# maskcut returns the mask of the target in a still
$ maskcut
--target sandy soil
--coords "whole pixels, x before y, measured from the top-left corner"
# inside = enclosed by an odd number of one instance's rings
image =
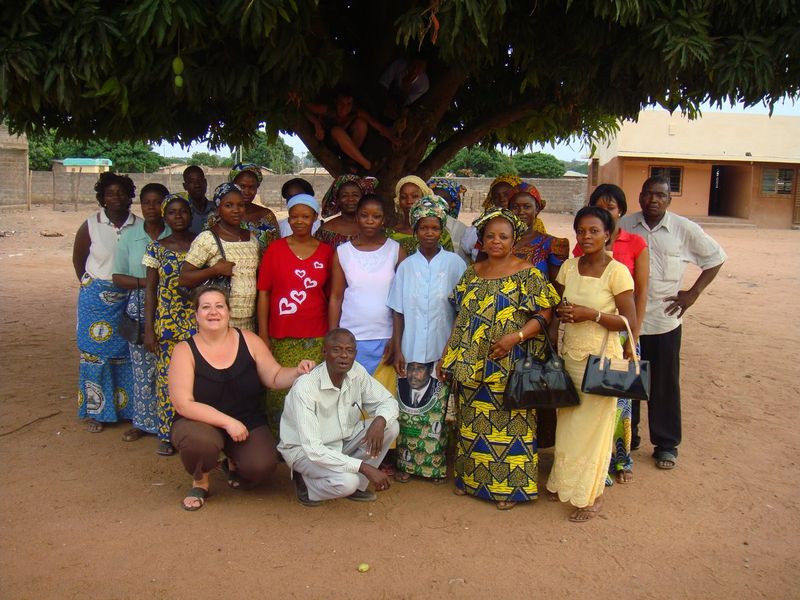
[[[157,457],[153,438],[121,443],[124,424],[90,435],[75,417],[78,362],[73,329],[77,286],[70,259],[74,232],[91,207],[77,213],[35,207],[33,212],[0,212],[0,230],[16,230],[13,236],[0,238],[0,337],[4,344],[0,398],[0,450],[6,470],[0,504],[0,596],[7,598],[167,598],[190,597],[426,598],[430,597],[667,598],[800,598],[796,582],[800,559],[800,527],[798,493],[800,443],[794,418],[800,407],[796,355],[800,333],[798,298],[800,291],[800,231],[711,229],[731,257],[720,275],[685,320],[683,357],[684,435],[679,467],[670,473],[656,470],[647,443],[635,455],[635,484],[608,489],[602,515],[586,525],[567,522],[568,506],[541,501],[499,513],[492,504],[452,495],[448,486],[437,487],[418,481],[394,486],[369,505],[337,500],[314,510],[297,504],[285,467],[274,481],[249,494],[228,489],[219,472],[212,475],[212,498],[198,514],[181,511],[179,502],[190,483],[177,458]],[[572,217],[545,215],[551,232],[568,236]],[[552,457],[543,452],[541,474],[543,483]],[[64,237],[40,237],[42,230],[61,231]],[[372,567],[364,575],[355,569],[363,561]]]

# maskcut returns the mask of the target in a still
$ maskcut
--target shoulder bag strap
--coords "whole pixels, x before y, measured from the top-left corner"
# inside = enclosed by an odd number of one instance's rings
[[[619,316],[623,321],[626,327],[628,335],[628,339],[633,349],[633,361],[636,366],[636,372],[638,376],[640,369],[640,358],[636,346],[636,341],[633,336],[628,320],[626,317],[620,314]]]
[[[555,356],[556,352],[548,333],[548,325],[544,318],[540,314],[535,313],[532,318],[536,319],[540,325],[548,348],[551,356]]]
[[[225,252],[220,238],[217,233],[212,230],[210,230],[215,240],[221,255],[222,259],[223,260],[227,260]]]

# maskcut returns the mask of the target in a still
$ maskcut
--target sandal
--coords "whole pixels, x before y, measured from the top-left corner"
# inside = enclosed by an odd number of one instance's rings
[[[91,433],[98,433],[102,432],[104,428],[104,424],[94,419],[89,419],[87,422],[87,431]]]
[[[664,470],[670,470],[674,469],[677,465],[677,457],[674,453],[667,451],[659,451],[654,453],[654,457],[656,461],[657,468]]]
[[[634,480],[632,471],[622,470],[624,471],[619,471],[615,473],[615,479],[617,483],[622,484],[626,484],[633,483]]]
[[[411,475],[406,472],[398,471],[394,473],[393,478],[396,482],[401,483],[406,483],[410,481]]]
[[[209,490],[198,487],[193,487],[181,502],[181,505],[184,510],[191,512],[199,510],[204,506],[206,498],[210,495]],[[191,498],[198,500],[200,504],[190,506],[186,504],[186,500]]]
[[[122,437],[122,441],[127,442],[131,442],[136,441],[146,434],[145,432],[137,428],[133,427],[124,432]]]
[[[175,449],[169,441],[161,441],[158,446],[156,453],[161,456],[171,456],[175,454]]]
[[[448,479],[446,476],[442,476],[444,477],[434,478],[432,481],[433,485],[442,485],[447,483]]]
[[[232,469],[231,468],[231,462],[229,458],[227,458],[220,462],[220,466],[227,476],[227,483],[230,488],[235,489],[239,489],[241,486],[241,480],[237,471]]]
[[[463,489],[456,487],[453,490],[453,494],[457,496],[464,496],[467,494],[466,493]]]
[[[505,511],[513,509],[518,503],[514,501],[497,501],[496,508],[501,511]]]
[[[546,490],[546,497],[548,501],[553,502],[559,502],[560,500],[559,496],[557,492],[552,492],[548,490]]]

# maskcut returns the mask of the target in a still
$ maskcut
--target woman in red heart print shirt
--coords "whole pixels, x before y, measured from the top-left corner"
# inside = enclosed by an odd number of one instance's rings
[[[288,201],[289,214],[288,221],[292,231],[291,235],[271,243],[263,256],[259,270],[257,311],[259,336],[266,342],[279,364],[286,366],[296,366],[303,358],[322,362],[322,340],[328,328],[328,284],[333,252],[332,247],[312,237],[311,232],[319,213],[319,205],[314,196],[299,193]],[[286,391],[269,390],[266,398],[266,411],[270,427],[277,438]]]

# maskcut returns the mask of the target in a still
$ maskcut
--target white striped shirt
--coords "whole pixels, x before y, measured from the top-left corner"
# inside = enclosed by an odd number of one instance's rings
[[[383,416],[388,427],[397,420],[399,413],[398,403],[394,397],[356,361],[344,379],[340,389],[331,382],[325,362],[297,379],[286,397],[280,425],[280,441],[278,448],[290,469],[296,460],[304,456],[317,465],[339,472],[358,473],[362,461],[343,454],[344,441],[350,438],[366,425],[362,417],[362,410],[371,417]]]
[[[640,333],[644,335],[656,335],[670,332],[682,324],[682,319],[675,314],[667,315],[665,311],[669,304],[665,299],[676,295],[681,288],[682,280],[689,263],[696,264],[702,271],[721,265],[728,258],[721,246],[695,223],[686,218],[667,211],[661,221],[651,229],[640,211],[621,218],[618,224],[620,228],[644,238],[649,248],[650,266],[647,306]]]

